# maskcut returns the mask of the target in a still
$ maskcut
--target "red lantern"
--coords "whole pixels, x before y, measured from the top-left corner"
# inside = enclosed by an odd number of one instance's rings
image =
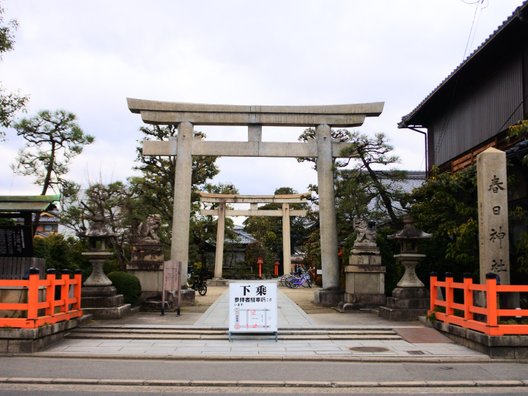
[[[257,261],[258,267],[258,274],[259,278],[262,278],[262,269],[263,261],[262,257],[259,256]]]

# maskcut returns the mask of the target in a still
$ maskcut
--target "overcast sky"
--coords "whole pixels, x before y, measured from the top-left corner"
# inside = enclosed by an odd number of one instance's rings
[[[6,12],[5,19],[16,19],[19,24],[14,51],[3,54],[0,64],[0,80],[6,89],[30,95],[27,117],[43,109],[63,109],[75,113],[83,130],[97,138],[74,162],[68,177],[83,184],[124,180],[131,175],[142,123],[139,115],[129,113],[126,97],[181,102],[256,105],[325,105],[384,101],[386,106],[380,118],[369,118],[357,130],[369,134],[384,132],[401,158],[400,169],[424,170],[424,136],[412,131],[397,129],[397,123],[420,103],[464,58],[484,41],[523,2],[519,0],[264,0],[260,1],[240,0],[179,1],[175,0],[0,0]],[[277,187],[290,186],[300,192],[306,191],[309,183],[316,183],[316,175],[307,163],[299,164],[293,159],[224,158],[219,160],[220,173],[213,181],[217,183],[234,183],[242,194],[272,194]],[[40,194],[30,177],[15,176],[9,167],[24,142],[9,130],[6,142],[0,143],[0,195]],[[245,128],[196,128],[206,133],[209,140],[243,140],[247,134]],[[302,129],[264,128],[264,141],[296,141]]]

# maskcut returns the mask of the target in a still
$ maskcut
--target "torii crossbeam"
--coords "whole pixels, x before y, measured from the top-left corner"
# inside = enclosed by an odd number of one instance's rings
[[[322,271],[323,275],[323,288],[331,292],[339,289],[339,271],[337,251],[337,237],[334,198],[333,173],[333,158],[341,155],[342,149],[351,145],[331,141],[331,127],[356,127],[362,125],[367,116],[380,116],[383,109],[383,102],[359,104],[320,106],[242,106],[163,102],[128,98],[128,106],[131,112],[140,114],[144,122],[149,124],[178,125],[177,141],[144,142],[142,155],[165,155],[176,156],[176,166],[171,254],[171,259],[182,262],[182,272],[186,274],[188,266],[189,230],[192,160],[193,155],[263,157],[311,157],[317,159]],[[237,125],[248,126],[248,142],[213,142],[193,139],[193,125]],[[314,141],[301,143],[297,142],[262,142],[262,126],[295,126],[316,128],[316,137]]]

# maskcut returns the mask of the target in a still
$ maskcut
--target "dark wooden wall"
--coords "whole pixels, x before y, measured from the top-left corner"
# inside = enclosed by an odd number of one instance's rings
[[[444,103],[444,111],[440,113],[442,116],[432,120],[429,130],[429,142],[430,164],[435,165],[441,165],[488,141],[505,130],[511,125],[524,118],[526,111],[526,104],[524,100],[526,81],[523,77],[526,66],[524,60],[526,51],[519,51],[506,59],[497,59],[494,68],[489,68],[477,74],[462,76],[459,82],[454,84],[450,98]]]

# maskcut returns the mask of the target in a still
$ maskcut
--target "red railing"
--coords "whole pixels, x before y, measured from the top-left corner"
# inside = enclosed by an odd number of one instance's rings
[[[0,303],[0,311],[12,311],[12,316],[22,313],[21,317],[6,317],[0,318],[0,327],[27,328],[34,328],[67,320],[82,316],[81,303],[81,292],[82,278],[80,272],[74,274],[72,278],[69,273],[63,273],[59,280],[54,272],[48,273],[45,279],[40,279],[38,271],[30,270],[29,279],[25,280],[0,280],[0,290],[8,288],[26,294],[23,299],[27,302],[12,303],[12,302]]]
[[[446,274],[445,281],[438,281],[437,276],[433,274],[430,279],[430,306],[429,315],[436,320],[481,332],[493,336],[528,334],[528,324],[522,324],[523,319],[528,322],[528,309],[512,308],[500,309],[499,294],[504,295],[504,301],[508,300],[508,294],[528,292],[528,286],[522,285],[498,285],[495,274],[487,274],[485,284],[474,284],[470,276],[464,276],[464,282],[454,282],[452,275]],[[461,290],[460,295],[462,302],[455,302],[455,290]]]

